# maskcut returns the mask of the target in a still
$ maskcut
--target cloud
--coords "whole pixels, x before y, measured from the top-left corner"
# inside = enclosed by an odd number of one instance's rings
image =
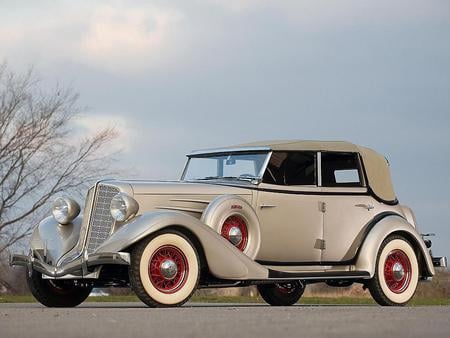
[[[70,63],[83,65],[90,68],[118,74],[138,74],[150,69],[166,69],[183,62],[200,46],[212,46],[216,49],[227,48],[228,35],[236,30],[234,17],[241,16],[248,23],[240,30],[240,35],[244,35],[268,19],[267,25],[276,24],[272,18],[278,18],[305,31],[333,31],[345,29],[350,26],[372,27],[379,29],[386,26],[392,27],[406,22],[443,21],[450,19],[449,5],[445,2],[423,1],[419,0],[379,1],[350,0],[330,1],[317,0],[313,1],[299,0],[291,1],[249,0],[199,0],[191,2],[179,1],[171,2],[159,1],[147,2],[134,0],[129,2],[119,1],[90,2],[86,1],[32,4],[26,9],[5,3],[0,18],[0,59],[6,59],[11,62],[34,63],[48,65]],[[252,20],[258,16],[263,19]]]
[[[71,62],[77,64],[84,64],[90,67],[120,74],[139,71],[154,67],[165,61],[167,54],[172,51],[174,46],[170,44],[170,36],[173,32],[176,25],[183,17],[182,13],[178,10],[161,7],[144,5],[140,6],[127,6],[120,1],[112,4],[93,4],[83,5],[73,8],[69,5],[60,4],[58,8],[46,11],[39,10],[31,11],[33,15],[15,20],[4,20],[0,25],[0,39],[2,46],[0,53],[0,58],[15,62],[20,61],[26,64],[31,61],[35,63],[42,62],[46,64],[66,62]]]
[[[89,29],[80,40],[78,51],[82,60],[90,64],[113,71],[122,69],[133,71],[144,69],[152,66],[153,61],[160,61],[168,33],[172,25],[177,23],[183,16],[177,11],[166,10],[155,8],[123,8],[107,6],[97,9],[89,22]]]
[[[118,134],[117,138],[107,145],[111,153],[118,152],[129,152],[132,148],[134,141],[133,128],[125,117],[128,114],[104,114],[100,115],[96,114],[88,114],[80,116],[74,120],[74,131],[75,129],[74,139],[90,137],[104,129],[109,128],[113,128]]]

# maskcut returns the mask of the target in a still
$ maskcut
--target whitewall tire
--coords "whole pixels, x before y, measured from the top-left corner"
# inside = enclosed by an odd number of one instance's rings
[[[138,243],[133,249],[131,257],[130,276],[130,282],[133,290],[140,299],[150,307],[162,307],[179,306],[186,302],[192,295],[195,291],[198,285],[200,274],[200,263],[198,254],[196,249],[188,237],[178,231],[168,230],[156,234]]]
[[[419,274],[419,266],[417,257],[411,245],[403,236],[393,235],[384,240],[379,250],[377,261],[375,274],[368,284],[369,291],[376,302],[381,305],[392,306],[398,306],[405,305],[414,295],[418,284]]]

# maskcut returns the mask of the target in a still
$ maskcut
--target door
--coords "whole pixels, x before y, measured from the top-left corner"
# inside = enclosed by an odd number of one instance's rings
[[[327,262],[339,262],[351,260],[355,255],[359,244],[364,234],[365,225],[376,215],[377,203],[371,196],[361,196],[355,195],[343,196],[330,195],[322,197],[325,204],[324,223],[324,231],[323,236],[325,243],[325,248],[322,255],[322,261]]]
[[[367,193],[360,163],[360,159],[358,153],[350,153],[322,152],[319,156],[321,160],[322,186],[322,194],[321,200],[324,204],[324,228],[323,237],[325,245],[322,255],[322,262],[340,262],[347,261],[354,258],[359,243],[364,233],[365,226],[378,212],[378,202],[371,196]]]
[[[282,263],[319,262],[321,257],[320,241],[322,237],[323,225],[323,214],[320,209],[319,196],[320,189],[317,185],[317,164],[315,152],[274,152],[271,157],[257,195],[256,211],[259,218],[261,230],[261,245],[257,259],[261,261]]]
[[[319,211],[318,195],[312,195],[302,194],[300,190],[297,190],[298,194],[262,191],[258,192],[257,213],[260,221],[261,235],[261,246],[257,259],[262,261],[279,262],[277,263],[287,262],[291,263],[298,262],[319,262],[321,258],[320,240],[322,236],[323,213]]]

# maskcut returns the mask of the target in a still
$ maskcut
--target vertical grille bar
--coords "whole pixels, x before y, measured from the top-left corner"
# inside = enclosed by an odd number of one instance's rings
[[[99,184],[95,196],[92,208],[91,216],[89,222],[89,230],[87,242],[87,252],[90,253],[94,252],[109,236],[115,222],[110,213],[110,204],[113,197],[120,192],[118,188],[112,186]]]

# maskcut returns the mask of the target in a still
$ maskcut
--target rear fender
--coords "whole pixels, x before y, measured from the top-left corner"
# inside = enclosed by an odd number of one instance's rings
[[[426,277],[435,275],[434,269],[431,257],[420,235],[412,225],[406,220],[399,216],[394,215],[385,217],[374,226],[365,239],[358,255],[355,267],[357,271],[366,271],[370,273],[370,277],[373,277],[375,270],[377,257],[382,241],[390,235],[397,234],[401,235],[407,239],[411,244],[418,257],[419,263],[421,268],[420,275]]]
[[[219,234],[196,218],[184,213],[173,211],[155,211],[137,217],[121,227],[104,242],[96,251],[96,253],[107,252],[119,252],[125,250],[146,237],[161,230],[173,227],[179,227],[184,228],[194,235],[198,240],[202,246],[208,266],[210,271],[216,278],[236,280],[259,279],[264,279],[268,277],[268,270],[248,257],[236,248]]]

